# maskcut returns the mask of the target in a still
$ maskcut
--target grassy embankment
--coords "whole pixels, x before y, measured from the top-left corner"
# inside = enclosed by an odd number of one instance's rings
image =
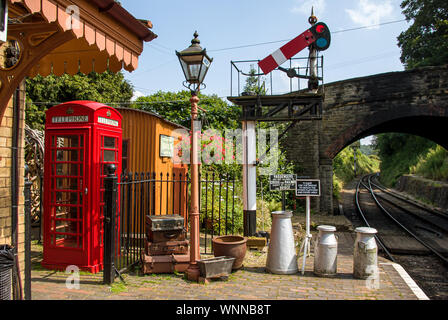
[[[354,166],[354,155],[353,148],[349,146],[342,150],[333,160],[333,194],[335,198],[339,199],[341,190],[345,184],[355,179]],[[365,148],[361,148],[356,150],[357,168],[356,176],[360,176],[379,171],[380,160],[377,155],[373,154],[369,155],[365,154]]]
[[[429,149],[427,153],[418,157],[418,161],[416,165],[410,168],[410,173],[418,175],[429,179],[443,181],[448,181],[448,151],[441,146],[437,145],[436,147]]]
[[[405,174],[414,174],[425,178],[442,181],[448,181],[448,154],[447,150],[431,141],[421,137],[406,135],[389,134],[392,138],[383,137],[378,149],[381,160],[380,168],[381,172],[380,180],[385,186],[393,187],[401,176]]]

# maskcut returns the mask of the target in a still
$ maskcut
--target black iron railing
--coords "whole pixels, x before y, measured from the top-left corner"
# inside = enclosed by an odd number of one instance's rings
[[[116,192],[111,182],[116,175],[110,175],[105,178],[105,187],[109,186],[105,193],[116,193],[105,197],[106,204],[105,213],[114,206],[113,199],[118,199],[114,202],[119,211],[114,214],[110,213],[110,217],[115,217],[114,223],[105,223],[105,228],[114,228],[113,239],[107,239],[105,229],[105,245],[109,240],[114,245],[105,246],[104,259],[105,272],[112,272],[117,275],[128,270],[139,263],[141,259],[141,254],[145,246],[145,215],[180,215],[184,217],[185,227],[188,231],[189,192],[190,180],[189,176],[181,173],[152,173],[128,173],[120,177],[120,182],[116,182]],[[207,173],[202,178],[200,174],[201,199],[200,204],[201,220],[201,253],[211,253],[211,237],[237,232],[235,225],[236,210],[235,203],[235,178],[228,175],[224,176],[213,173]],[[110,266],[116,270],[106,270],[106,264]],[[107,264],[106,259],[110,262]]]
[[[204,254],[211,253],[211,239],[216,236],[239,233],[238,226],[236,219],[242,217],[242,213],[235,209],[235,193],[236,181],[234,176],[217,174],[214,172],[206,173],[200,178],[201,190],[200,212],[201,214],[201,246]]]

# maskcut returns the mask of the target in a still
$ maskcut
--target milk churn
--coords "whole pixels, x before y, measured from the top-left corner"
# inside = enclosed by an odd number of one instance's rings
[[[336,230],[335,226],[321,225],[317,227],[319,232],[318,237],[315,243],[314,254],[314,274],[321,276],[332,276],[336,274],[337,270],[337,245],[338,247],[337,239],[334,233]]]
[[[377,230],[373,228],[365,227],[359,227],[354,230],[357,234],[354,246],[354,260],[353,264],[354,264],[353,274],[355,278],[362,279],[367,279],[377,275],[377,254],[378,248],[374,236],[377,232]]]
[[[292,274],[298,272],[297,257],[291,219],[292,215],[292,211],[274,211],[272,214],[272,223],[270,240],[266,265],[266,271],[276,274]]]

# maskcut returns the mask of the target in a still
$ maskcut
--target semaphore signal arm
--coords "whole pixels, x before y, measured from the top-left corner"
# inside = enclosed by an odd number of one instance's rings
[[[331,40],[331,35],[329,29],[326,24],[322,22],[318,22],[308,29],[259,62],[258,64],[262,71],[266,75],[278,67],[280,70],[285,71],[286,69],[279,67],[279,66],[307,47],[312,45],[319,51],[324,51],[329,47]],[[287,75],[291,77],[296,76],[291,74],[293,76]]]

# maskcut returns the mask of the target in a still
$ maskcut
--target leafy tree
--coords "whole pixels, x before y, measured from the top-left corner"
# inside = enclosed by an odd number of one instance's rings
[[[251,65],[249,73],[249,75],[246,79],[246,82],[243,91],[251,95],[257,94],[260,95],[266,95],[267,91],[265,85],[265,80],[263,79],[260,81],[259,77],[255,68]]]
[[[133,108],[149,111],[157,114],[168,120],[175,122],[186,127],[190,127],[191,115],[191,102],[190,104],[191,93],[187,89],[179,92],[167,92],[161,91],[149,96],[140,97],[130,106]],[[230,105],[216,95],[206,95],[198,93],[199,102],[199,106],[206,111],[199,110],[199,117],[202,121],[204,129],[212,128],[218,130],[223,130],[227,128],[232,129],[240,127],[239,121],[240,109],[238,106]]]
[[[106,72],[101,74],[92,72],[88,75],[80,74],[72,75],[65,74],[59,77],[52,75],[45,77],[39,75],[34,78],[30,78],[26,80],[27,105],[26,110],[26,123],[32,128],[43,129],[45,121],[45,111],[50,107],[64,102],[76,100],[89,100],[96,101],[108,104],[112,106],[122,103],[128,103],[133,95],[133,89],[130,83],[125,80],[122,73],[116,73]]]
[[[400,4],[407,21],[413,21],[412,25],[398,36],[398,44],[402,51],[401,60],[405,65],[407,69],[410,69],[423,66],[439,65],[448,63],[448,1],[444,0],[405,0]]]

